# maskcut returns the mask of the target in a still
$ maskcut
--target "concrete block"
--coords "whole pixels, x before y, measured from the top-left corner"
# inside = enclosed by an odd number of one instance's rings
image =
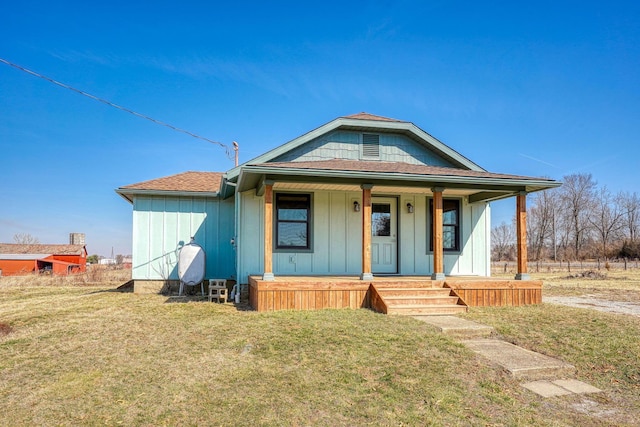
[[[447,335],[463,339],[482,338],[490,336],[495,331],[492,327],[464,319],[454,316],[412,316],[417,319],[423,321],[435,327],[440,332]]]
[[[554,384],[548,381],[543,381],[541,380],[522,384],[523,387],[541,396],[546,398],[572,394],[569,390]]]
[[[602,390],[581,381],[574,379],[562,379],[553,381],[553,385],[554,384],[574,393],[579,394],[595,393],[602,392]]]
[[[575,367],[563,361],[528,350],[500,340],[484,339],[477,339],[463,342],[467,347],[503,368],[515,378],[524,378],[530,380],[537,380],[564,377],[575,373]]]

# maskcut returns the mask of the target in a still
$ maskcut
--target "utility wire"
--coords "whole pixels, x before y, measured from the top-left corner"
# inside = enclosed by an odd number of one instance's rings
[[[0,57],[0,62],[15,68],[29,74],[47,81],[54,84],[110,106],[121,110],[136,116],[179,132],[184,133],[192,137],[206,141],[220,146],[225,149],[227,157],[233,160],[231,157],[231,149],[223,143],[206,138],[186,130],[137,112],[104,99],[93,95],[51,78],[18,65]]]

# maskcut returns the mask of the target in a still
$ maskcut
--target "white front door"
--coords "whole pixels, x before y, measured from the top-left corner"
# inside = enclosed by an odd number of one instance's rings
[[[392,198],[372,197],[372,215],[371,222],[372,238],[371,243],[372,269],[372,273],[397,273],[397,199]]]

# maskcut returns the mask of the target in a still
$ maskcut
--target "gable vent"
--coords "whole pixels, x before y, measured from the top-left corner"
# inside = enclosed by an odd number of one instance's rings
[[[380,136],[376,134],[363,134],[362,153],[363,157],[372,158],[379,158],[379,142]]]

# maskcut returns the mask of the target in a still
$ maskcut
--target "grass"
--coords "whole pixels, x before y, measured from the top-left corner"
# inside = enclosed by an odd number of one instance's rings
[[[367,310],[334,310],[264,313],[238,310],[232,306],[185,299],[180,301],[159,295],[138,295],[114,291],[115,285],[13,283],[0,279],[0,324],[6,325],[8,332],[0,335],[0,400],[3,410],[0,425],[333,425],[633,425],[638,418],[640,319],[545,304],[534,307],[474,310],[466,316],[496,327],[501,335],[519,345],[559,357],[578,366],[578,378],[605,390],[604,394],[543,399],[522,388],[519,383],[486,363],[461,344],[435,332],[427,325],[414,319],[380,315]]]

